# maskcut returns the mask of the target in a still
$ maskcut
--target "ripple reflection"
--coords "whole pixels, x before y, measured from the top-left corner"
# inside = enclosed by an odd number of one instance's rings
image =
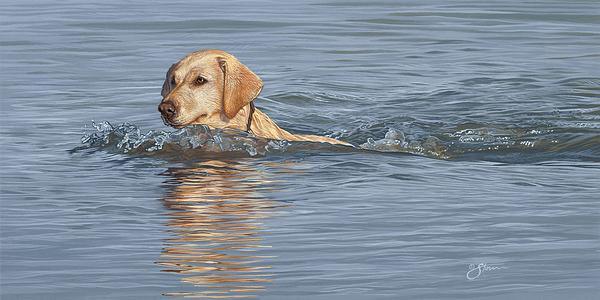
[[[165,267],[164,272],[171,272],[181,275],[181,281],[200,289],[196,291],[186,291],[163,294],[169,296],[177,296],[207,298],[242,298],[255,297],[257,293],[264,290],[266,284],[272,281],[272,276],[269,272],[270,266],[263,261],[266,257],[258,254],[260,249],[268,246],[262,245],[260,233],[264,229],[261,219],[267,218],[281,204],[263,197],[261,190],[267,189],[264,171],[259,172],[251,166],[239,162],[207,161],[197,165],[193,168],[171,168],[165,173],[171,178],[166,182],[170,188],[163,200],[165,205],[170,211],[167,225],[174,236],[165,241],[159,264]]]

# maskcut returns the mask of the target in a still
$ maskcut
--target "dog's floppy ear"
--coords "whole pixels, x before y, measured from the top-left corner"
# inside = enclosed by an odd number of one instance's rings
[[[234,118],[241,109],[257,97],[263,86],[262,80],[254,73],[236,59],[232,57],[219,57],[217,59],[220,67],[223,73],[223,107],[225,115],[230,119]]]

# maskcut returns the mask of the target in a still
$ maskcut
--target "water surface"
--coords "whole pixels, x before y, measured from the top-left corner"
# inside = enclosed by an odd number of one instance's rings
[[[3,299],[150,299],[167,297],[301,299],[553,299],[590,299],[599,297],[600,243],[600,5],[594,1],[504,1],[497,3],[474,1],[240,1],[208,2],[173,1],[151,4],[136,1],[105,1],[95,4],[77,0],[58,3],[47,1],[5,1],[0,4],[1,113],[0,292]],[[199,126],[178,130],[164,127],[157,111],[162,81],[169,66],[189,52],[204,48],[219,48],[231,52],[263,78],[266,86],[255,104],[291,132],[327,135],[353,143],[356,148],[264,140],[244,133],[214,130]],[[471,265],[482,263],[497,268],[466,278]]]

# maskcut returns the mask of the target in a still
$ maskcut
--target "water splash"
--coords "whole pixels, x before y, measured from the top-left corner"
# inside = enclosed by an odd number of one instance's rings
[[[362,123],[357,130],[333,133],[329,136],[343,136],[343,140],[349,141],[360,146],[353,148],[322,143],[292,142],[263,139],[248,133],[235,130],[213,129],[200,125],[191,126],[173,131],[152,131],[144,132],[135,125],[127,123],[115,126],[105,121],[98,123],[92,123],[92,130],[82,137],[83,146],[74,150],[88,149],[133,155],[154,156],[179,160],[192,160],[198,158],[221,156],[232,157],[253,157],[274,154],[315,151],[319,152],[352,151],[360,150],[414,154],[439,159],[484,160],[523,163],[559,159],[593,161],[600,161],[600,135],[596,129],[582,128],[577,129],[548,126],[538,126],[526,128],[501,128],[479,124],[464,124],[457,126],[441,125],[436,127],[410,122],[393,127],[382,124],[366,126]],[[384,131],[384,138],[376,138]]]
[[[360,147],[367,150],[372,150],[382,152],[396,152],[407,153],[445,159],[449,158],[447,151],[447,147],[443,144],[441,140],[434,136],[428,136],[422,141],[414,139],[412,140],[407,139],[403,132],[392,128],[389,128],[383,139],[375,140],[372,138],[368,138],[366,143],[361,144]]]
[[[284,152],[291,144],[286,141],[269,140],[258,138],[244,132],[215,129],[212,130],[206,126],[198,125],[186,127],[175,131],[157,131],[151,130],[145,133],[135,125],[127,123],[115,126],[106,121],[98,123],[92,122],[93,131],[85,134],[80,141],[85,145],[77,149],[92,149],[103,150],[115,153],[119,153],[139,155],[156,155],[163,156],[176,155],[180,157],[199,155],[205,154],[224,153],[231,155],[250,156],[263,156],[268,152]]]

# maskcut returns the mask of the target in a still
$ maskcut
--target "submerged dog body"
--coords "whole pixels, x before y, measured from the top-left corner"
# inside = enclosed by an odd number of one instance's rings
[[[264,113],[254,107],[253,101],[259,94],[262,89],[263,84],[261,79],[232,55],[226,52],[218,50],[204,50],[189,54],[170,68],[168,72],[161,92],[163,99],[159,106],[159,110],[165,123],[176,128],[180,128],[195,124],[203,124],[215,128],[230,128],[250,132],[259,137],[279,140],[321,142],[351,146],[351,144],[331,138],[313,135],[292,134],[281,128]]]

